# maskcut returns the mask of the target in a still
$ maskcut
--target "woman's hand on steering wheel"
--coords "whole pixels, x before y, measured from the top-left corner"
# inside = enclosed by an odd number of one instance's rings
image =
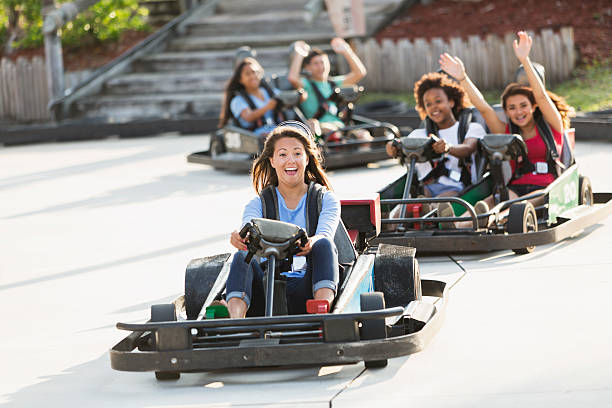
[[[313,235],[315,236],[309,237],[307,242],[304,246],[300,246],[300,252],[296,253],[297,256],[305,256],[310,253],[315,242],[319,240],[322,237],[318,235]]]
[[[239,231],[235,230],[231,233],[230,240],[230,244],[239,250],[247,250],[248,235],[244,238],[240,237]]]

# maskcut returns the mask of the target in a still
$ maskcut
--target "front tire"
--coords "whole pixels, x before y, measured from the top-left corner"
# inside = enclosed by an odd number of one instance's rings
[[[360,336],[361,340],[366,340],[383,339],[387,337],[385,319],[366,320],[362,321]],[[384,309],[385,307],[384,294],[381,292],[374,292],[370,293],[362,293],[360,296],[360,301],[361,311],[368,311]],[[388,362],[387,358],[382,360],[372,360],[364,362],[366,368],[381,368],[386,366]]]
[[[511,234],[537,232],[538,228],[536,212],[532,204],[528,202],[513,203],[510,207],[507,224],[507,232]],[[536,246],[529,246],[525,247],[512,249],[517,254],[525,254],[533,252]]]
[[[151,322],[162,322],[175,321],[177,320],[175,306],[174,304],[160,304],[156,305],[151,305]],[[178,380],[180,377],[180,372],[168,371],[156,371],[155,374],[156,379],[160,381],[174,380]]]
[[[583,205],[592,206],[594,203],[594,199],[593,195],[592,186],[589,178],[585,176],[579,176],[579,205]]]

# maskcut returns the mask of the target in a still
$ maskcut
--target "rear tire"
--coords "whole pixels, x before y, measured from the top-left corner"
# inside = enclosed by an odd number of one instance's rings
[[[175,308],[175,304],[160,304],[156,305],[151,305],[151,322],[162,322],[175,321],[177,320]],[[180,372],[168,371],[156,371],[155,376],[158,381],[177,380],[180,378]],[[155,339],[154,335],[152,339]]]
[[[385,339],[387,335],[385,321],[384,317],[383,319],[369,320],[363,320],[360,333],[361,340]],[[372,292],[370,293],[362,293],[360,296],[361,311],[368,311],[384,309],[385,307],[384,294],[381,292]],[[366,368],[381,368],[386,366],[388,362],[387,358],[382,360],[373,360],[364,362]]]
[[[532,204],[528,202],[513,203],[510,207],[507,224],[507,232],[511,234],[522,233],[537,232],[538,229],[536,212]],[[525,254],[533,252],[536,246],[529,246],[527,247],[517,248],[512,250],[517,254]]]
[[[593,193],[591,183],[589,178],[585,176],[579,176],[579,204],[582,205],[592,206],[594,203]]]

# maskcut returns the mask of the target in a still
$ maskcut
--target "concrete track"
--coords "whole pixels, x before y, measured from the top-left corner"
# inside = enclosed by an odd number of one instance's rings
[[[142,322],[148,318],[150,304],[169,302],[182,292],[184,269],[190,259],[229,250],[228,233],[239,225],[242,206],[253,193],[247,175],[225,173],[185,162],[186,154],[206,147],[204,137],[164,137],[67,143],[0,148],[0,362],[0,407],[88,407],[329,406],[425,406],[540,407],[612,406],[612,402],[611,253],[612,217],[568,241],[537,248],[533,254],[518,257],[507,251],[476,255],[419,258],[423,275],[439,277],[453,283],[446,321],[428,348],[417,355],[392,360],[386,369],[365,370],[363,364],[315,369],[254,370],[183,375],[178,382],[157,383],[152,373],[126,373],[111,370],[107,350],[127,333],[115,329],[115,322]],[[404,171],[390,160],[375,167],[332,171],[331,180],[340,197],[363,191],[374,191]],[[612,191],[610,172],[611,143],[580,142],[576,149],[582,172],[591,178],[595,191]]]

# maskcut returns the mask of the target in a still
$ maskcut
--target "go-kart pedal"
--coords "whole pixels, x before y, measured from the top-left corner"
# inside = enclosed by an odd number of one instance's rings
[[[215,301],[210,306],[206,307],[205,315],[205,319],[229,318],[229,312],[226,305],[222,304],[221,302]]]
[[[306,303],[306,310],[308,314],[322,314],[329,313],[330,309],[330,304],[328,300],[322,299],[309,299]]]

